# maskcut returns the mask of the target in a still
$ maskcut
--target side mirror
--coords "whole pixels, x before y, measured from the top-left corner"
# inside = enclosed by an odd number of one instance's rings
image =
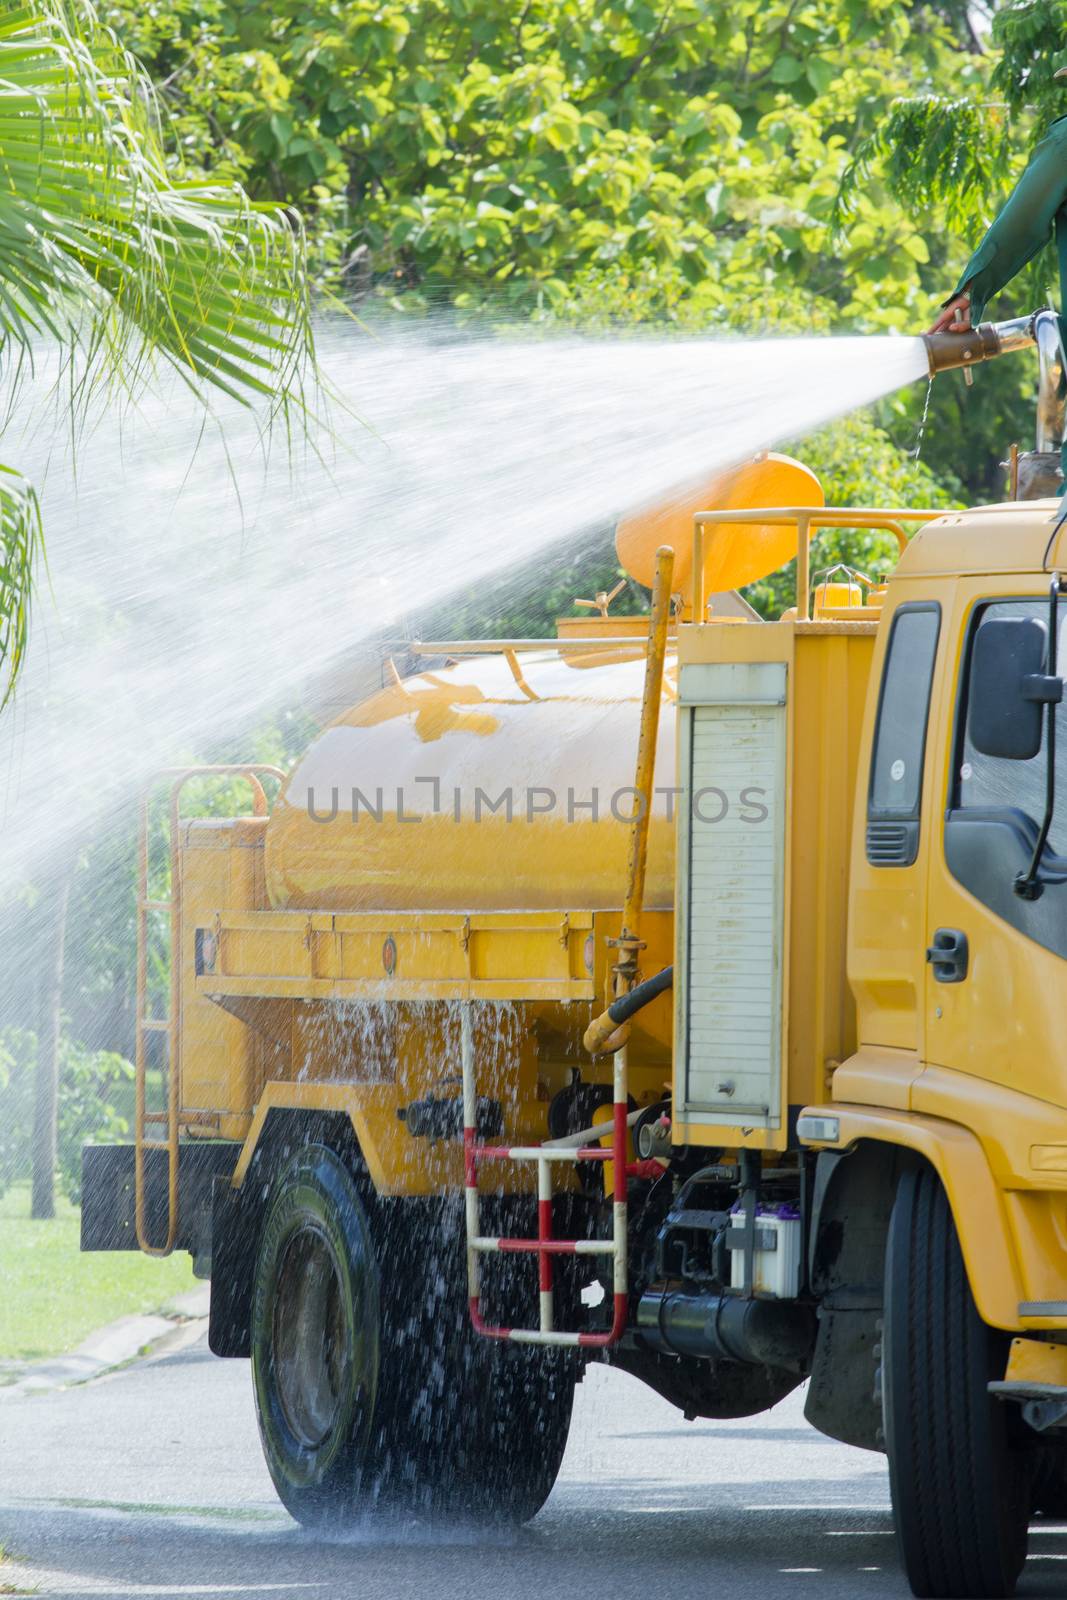
[[[1063,700],[1063,680],[1043,675],[1048,637],[1046,625],[1035,618],[992,619],[979,625],[973,644],[969,706],[969,736],[974,749],[983,755],[1012,760],[1029,760],[1041,749],[1043,706]]]

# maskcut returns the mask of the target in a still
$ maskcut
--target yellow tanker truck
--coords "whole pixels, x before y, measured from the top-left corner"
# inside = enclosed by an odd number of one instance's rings
[[[210,1348],[250,1360],[263,1450],[282,1501],[301,1522],[345,1521],[378,1507],[522,1520],[549,1494],[565,1447],[575,1383],[589,1359],[624,1368],[694,1418],[758,1413],[807,1380],[806,1417],[830,1436],[888,1455],[900,1553],[916,1595],[1006,1596],[1020,1573],[1032,1514],[1067,1510],[1067,1053],[1056,996],[1067,972],[1067,803],[1057,762],[1058,648],[1067,539],[1058,499],[1033,497],[1055,477],[1049,439],[1019,461],[1008,503],[957,512],[826,508],[815,478],[796,462],[769,455],[619,528],[620,559],[652,591],[651,620],[611,617],[606,598],[549,640],[427,641],[319,736],[291,771],[212,769],[247,781],[253,815],[187,821],[180,802],[189,773],[172,773],[170,898],[150,899],[147,832],[141,850],[136,1141],[84,1152],[83,1248],[191,1251],[211,1283]],[[1060,357],[1055,318],[931,338],[932,371],[1037,341],[1043,360],[1043,428],[1054,426]],[[889,530],[902,548],[885,584],[845,571],[813,583],[810,539],[827,527]],[[778,623],[760,623],[734,591],[796,557],[796,604]],[[152,923],[171,927],[170,1013],[148,1014]],[[166,1040],[165,1103],[150,1105],[148,1069],[161,1055]]]

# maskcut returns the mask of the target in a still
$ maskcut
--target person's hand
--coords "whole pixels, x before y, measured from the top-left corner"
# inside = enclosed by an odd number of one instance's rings
[[[950,331],[957,332],[971,331],[970,292],[964,291],[945,306],[929,330],[931,334]]]

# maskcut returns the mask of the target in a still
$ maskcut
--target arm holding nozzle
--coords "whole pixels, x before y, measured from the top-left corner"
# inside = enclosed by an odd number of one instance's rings
[[[989,299],[1015,277],[1048,241],[1054,225],[1061,254],[1061,277],[1067,231],[1067,219],[1059,214],[1067,202],[1067,117],[1054,122],[1035,150],[1017,184],[962,273],[960,280],[929,333],[933,336],[947,331],[954,325],[967,331],[978,324]]]

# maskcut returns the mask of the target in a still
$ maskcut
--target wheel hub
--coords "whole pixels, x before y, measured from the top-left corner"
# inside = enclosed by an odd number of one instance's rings
[[[279,1269],[273,1320],[273,1348],[278,1395],[289,1427],[306,1448],[317,1448],[333,1428],[344,1399],[346,1369],[351,1357],[352,1333],[346,1313],[339,1268],[327,1238],[317,1229],[306,1227],[297,1231],[287,1243]]]

